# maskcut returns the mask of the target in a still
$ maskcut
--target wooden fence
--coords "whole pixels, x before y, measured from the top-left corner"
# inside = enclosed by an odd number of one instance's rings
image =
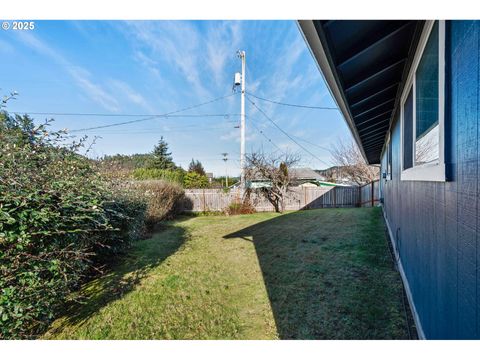
[[[377,204],[379,200],[379,190],[378,181],[373,182],[359,187],[355,186],[349,187],[338,186],[334,187],[295,187],[286,200],[286,210],[295,210],[325,208],[354,207],[365,206],[373,206]],[[185,189],[185,201],[182,205],[183,211],[192,212],[223,211],[231,204],[241,202],[242,196],[240,190],[236,189],[226,192],[221,189]],[[274,211],[273,206],[262,196],[252,195],[251,199],[256,211]]]
[[[360,202],[359,206],[365,207],[369,207],[378,205],[380,201],[380,183],[378,179],[367,184],[363,185],[359,187],[360,198]]]

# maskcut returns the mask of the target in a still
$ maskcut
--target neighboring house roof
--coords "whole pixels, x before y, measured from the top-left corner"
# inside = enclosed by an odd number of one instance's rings
[[[306,181],[299,185],[299,186],[303,188],[306,187],[315,187],[315,188],[319,186],[320,185],[313,181]]]
[[[343,184],[333,183],[325,181],[326,178],[310,168],[294,168],[290,170],[290,175],[293,181],[293,183],[302,186],[306,184],[311,184],[311,186],[347,186]],[[260,188],[271,187],[271,184],[269,180],[261,177],[259,174],[257,177],[251,180],[247,181],[247,187],[253,189]]]
[[[340,183],[335,183],[324,181],[319,181],[318,184],[320,186],[336,186],[347,187],[351,185],[348,185]]]
[[[336,186],[345,187],[351,186],[345,184],[333,183],[325,181],[317,180],[308,180],[298,185],[301,187],[332,187]],[[265,180],[259,180],[255,181],[247,181],[247,185],[246,183],[247,188],[256,189],[263,188],[267,188],[271,187],[271,183],[269,181]]]
[[[300,20],[299,25],[313,56],[317,63],[336,102],[346,121],[365,160],[370,164],[379,163],[387,132],[398,107],[399,97],[411,60],[410,52],[415,48],[425,21],[383,20]]]
[[[257,181],[253,180],[255,181],[247,181],[246,183],[246,187],[248,188],[255,189],[264,188],[268,188],[272,186],[271,183],[271,182],[265,180],[261,181]]]
[[[325,180],[325,177],[319,174],[310,168],[293,168],[289,170],[290,176],[293,180],[319,180],[317,181]],[[257,173],[252,176],[251,177],[251,181],[256,182],[268,180],[260,174]]]
[[[300,180],[323,180],[326,178],[314,171],[313,169],[309,168],[294,168],[290,170],[290,175],[293,179]]]

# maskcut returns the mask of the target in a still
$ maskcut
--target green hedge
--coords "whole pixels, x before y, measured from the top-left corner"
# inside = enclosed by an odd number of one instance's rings
[[[179,184],[183,184],[185,171],[179,169],[177,170],[167,170],[152,168],[137,168],[132,173],[132,177],[136,180],[162,180],[171,182]]]
[[[95,262],[101,262],[128,247],[129,243],[142,233],[146,210],[146,204],[127,191],[118,190],[99,176],[91,161],[77,153],[82,143],[75,143],[68,147],[64,147],[65,139],[63,132],[47,132],[47,126],[36,127],[28,117],[12,117],[3,111],[0,115],[0,208],[0,339],[31,338],[45,330],[65,301],[80,285],[91,271]]]
[[[185,174],[183,183],[185,188],[190,189],[201,188],[205,188],[209,186],[209,182],[207,177],[205,175],[201,175],[196,172],[190,171]]]

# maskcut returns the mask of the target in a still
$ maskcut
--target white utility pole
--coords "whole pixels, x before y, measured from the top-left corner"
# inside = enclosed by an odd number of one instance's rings
[[[240,184],[243,189],[245,186],[245,70],[246,62],[245,51],[241,50],[243,51],[238,51],[238,56],[241,60],[242,64],[241,83],[241,122],[240,126],[241,136],[240,163],[241,171],[241,180]]]

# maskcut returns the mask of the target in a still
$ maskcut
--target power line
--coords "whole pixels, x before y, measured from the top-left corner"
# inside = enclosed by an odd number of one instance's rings
[[[258,128],[254,122],[250,122],[259,133],[269,141],[272,145],[276,147],[279,151],[284,152],[284,150],[283,150],[268,137],[259,127]],[[248,118],[254,120],[250,117],[248,117]]]
[[[257,131],[270,143],[281,152],[283,153],[286,152],[282,149],[275,143],[264,133],[264,131],[259,128],[255,123],[253,118],[249,116],[246,116],[251,120],[250,124],[252,124]],[[246,73],[249,77],[252,76],[253,78],[253,73],[250,68],[247,62],[246,65]],[[245,91],[246,94],[250,94],[249,92]],[[254,96],[253,93],[252,96]]]
[[[302,138],[297,136],[291,135],[293,137],[303,142],[308,144],[319,148],[325,151],[327,151],[331,153],[331,149],[328,148],[314,143]],[[257,127],[256,127],[259,131],[263,131],[258,129],[260,128]],[[251,124],[255,126],[253,123]],[[251,117],[248,118],[252,119]]]
[[[235,95],[237,94],[233,93],[225,96],[218,97],[214,99],[177,110],[167,113],[133,120],[105,125],[86,128],[78,129],[71,130],[70,132],[77,132],[93,130],[97,129],[106,128],[124,125],[128,124],[141,122],[161,117],[167,117],[177,113],[189,110],[203,106]]]
[[[218,126],[212,127],[214,126],[207,126],[210,124],[204,123],[189,124],[182,126],[175,126],[171,127],[167,125],[168,127],[163,129],[158,127],[131,129],[105,130],[99,130],[99,131],[109,132],[107,131],[116,132],[121,132],[130,133],[133,131],[168,131],[172,130],[191,129],[196,129],[217,128],[230,128],[234,124],[239,121],[234,120],[230,120],[225,122],[219,123],[225,125],[222,127]]]
[[[313,146],[315,146],[321,149],[329,152],[330,153],[331,153],[331,149],[328,148],[314,143],[300,137],[291,135],[294,137],[301,141],[302,141]]]
[[[315,146],[323,150],[327,151],[331,153],[331,149],[328,148],[314,143],[302,138],[297,136],[291,135],[293,137],[310,145]],[[253,122],[252,124],[257,130],[261,132],[264,132],[258,128]],[[249,117],[249,118],[253,120],[252,117]],[[272,142],[269,138],[268,140],[271,142]],[[276,146],[275,143],[274,145]],[[278,149],[278,146],[277,147]]]
[[[263,116],[267,118],[273,125],[297,145],[306,152],[319,161],[323,162],[325,164],[330,165],[311,152],[306,148],[302,145],[300,144],[291,136],[278,125],[270,117],[251,100],[249,96],[246,96],[247,100],[259,111],[263,114]]]
[[[230,117],[236,116],[239,114],[232,114],[228,113],[226,114],[199,114],[177,115],[170,115],[158,116],[150,117],[142,119],[138,119],[133,121],[119,123],[115,123],[110,125],[100,126],[88,128],[80,129],[70,130],[70,132],[78,132],[82,131],[83,132],[95,130],[100,130],[104,128],[108,128],[114,126],[126,124],[143,121],[155,118],[156,119],[180,118],[197,118],[218,117],[222,117],[226,119],[230,119]],[[229,120],[225,122],[232,123],[238,122],[234,120]],[[157,128],[156,128],[152,130],[162,130]],[[139,130],[147,130],[147,128]],[[126,129],[125,129],[125,131],[131,131]]]
[[[194,128],[188,127],[182,128],[160,129],[149,129],[133,130],[129,131],[127,130],[123,131],[119,130],[120,131],[104,132],[99,131],[95,134],[117,135],[126,134],[155,134],[168,133],[183,132],[188,129],[196,131],[201,131],[222,130],[226,130],[230,128],[229,126],[220,127],[218,126],[216,127],[200,127]]]
[[[188,114],[180,115],[158,114],[120,114],[98,113],[72,113],[50,112],[33,112],[18,111],[10,113],[20,115],[26,114],[29,115],[43,115],[66,116],[81,116],[104,117],[136,117],[140,116],[169,117],[222,117],[239,116],[240,114],[231,113],[209,114]]]
[[[279,105],[293,107],[323,110],[338,110],[338,108],[336,107],[331,107],[313,106],[296,104],[280,102],[281,101],[276,101],[257,96],[258,95],[253,94],[249,92],[245,92],[249,95],[260,100],[272,103]]]

